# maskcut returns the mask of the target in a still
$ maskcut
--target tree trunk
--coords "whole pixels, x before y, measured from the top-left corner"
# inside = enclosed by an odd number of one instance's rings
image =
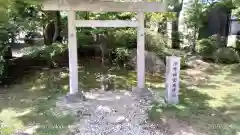
[[[175,49],[180,49],[180,39],[178,29],[178,22],[179,22],[177,17],[177,20],[173,21],[172,24],[172,34],[171,32],[172,36],[172,48]]]
[[[55,42],[62,42],[62,38],[60,34],[61,32],[61,16],[59,11],[51,11],[46,13],[49,19],[49,21],[46,25],[44,29],[44,41],[45,45],[50,45]]]
[[[12,50],[10,46],[9,46],[5,52],[4,53],[4,58],[7,59],[11,59],[12,57]]]
[[[15,44],[15,34],[13,33],[12,32],[10,37],[11,39],[11,43],[12,45]]]
[[[45,45],[51,45],[53,43],[54,33],[55,33],[54,22],[52,21],[48,23],[45,28],[44,33],[44,41]]]
[[[199,30],[195,29],[193,33],[192,43],[191,47],[191,51],[192,53],[196,53],[196,46],[197,32]]]
[[[157,32],[163,35],[167,34],[167,30],[166,32],[167,26],[167,22],[166,24],[167,20],[162,21],[165,23],[159,22],[158,21],[158,25]]]
[[[89,19],[90,15],[89,17],[89,12],[85,12],[84,18],[85,20],[89,20],[90,18]]]
[[[61,18],[60,11],[55,11],[54,16],[55,16],[54,19],[54,26],[55,32],[54,33],[53,42],[62,42],[62,37],[60,36],[61,28]]]
[[[175,19],[172,23],[172,34],[171,32],[172,40],[172,48],[175,49],[180,49],[180,37],[178,29],[179,27],[179,20],[180,12],[182,9],[183,4],[183,0],[178,0],[177,3],[175,3],[174,7],[173,12],[176,12],[176,21]]]

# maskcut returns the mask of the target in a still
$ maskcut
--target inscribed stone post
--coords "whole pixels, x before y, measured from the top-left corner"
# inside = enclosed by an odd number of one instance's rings
[[[170,56],[168,57],[166,57],[166,72],[165,77],[166,75],[165,89],[166,87],[165,94],[165,98],[168,104],[178,104],[179,100],[179,84],[180,78],[179,80],[180,70],[180,57]]]

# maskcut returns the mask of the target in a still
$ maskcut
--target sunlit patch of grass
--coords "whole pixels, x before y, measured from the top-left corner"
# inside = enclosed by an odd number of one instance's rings
[[[15,130],[13,129],[19,128],[23,128],[23,126],[24,126],[22,121],[16,118],[18,114],[18,112],[10,108],[9,109],[5,109],[1,111],[0,115],[1,125],[0,133],[4,134],[8,135],[6,134],[10,134]]]
[[[15,132],[19,130],[24,131],[34,126],[38,127],[33,130],[33,132],[35,131],[37,135],[41,134],[45,134],[58,135],[62,132],[65,132],[68,127],[73,121],[73,117],[68,115],[59,114],[54,110],[55,106],[55,99],[59,94],[67,92],[69,90],[65,87],[68,83],[68,80],[64,80],[65,78],[61,74],[61,70],[56,70],[42,71],[36,72],[34,75],[25,77],[20,84],[13,85],[8,88],[6,88],[6,92],[2,92],[0,95],[0,118],[1,122],[3,128],[0,129],[0,133],[7,135],[11,135]]]
[[[67,127],[74,121],[74,117],[70,115],[64,115],[55,110],[54,111],[56,98],[60,95],[65,94],[69,91],[69,73],[68,68],[60,68],[56,69],[37,71],[30,76],[25,76],[21,82],[21,83],[13,85],[7,88],[5,92],[0,93],[0,120],[2,121],[1,125],[5,126],[9,125],[9,128],[1,128],[0,133],[3,133],[5,135],[11,135],[18,130],[27,130],[32,128],[36,135],[47,134],[54,135],[58,135],[66,131]],[[125,89],[130,87],[135,87],[137,83],[136,76],[137,76],[136,72],[131,72],[124,69],[112,68],[111,70],[102,68],[97,65],[85,64],[87,65],[80,65],[79,70],[79,89],[86,91],[93,89],[100,88],[101,84],[99,77],[103,74],[109,74],[115,78],[116,82],[117,89]],[[146,75],[147,85],[152,87],[157,88],[161,87],[163,80],[162,76],[158,74],[153,75]]]
[[[229,66],[221,65],[219,66],[215,66],[216,70],[211,70],[211,72],[201,71],[204,73],[202,75],[206,74],[207,81],[197,84],[191,84],[191,79],[187,79],[188,75],[183,72],[181,74],[180,102],[178,105],[163,105],[154,103],[152,109],[149,113],[151,119],[160,121],[164,117],[177,119],[188,123],[194,130],[203,132],[207,134],[220,135],[235,135],[240,132],[240,97],[239,99],[240,91],[240,83],[235,79],[240,77],[240,72],[235,72],[240,70],[235,68],[240,66],[233,65]],[[233,71],[233,67],[235,67],[234,72]],[[175,123],[180,124],[181,123]]]
[[[11,135],[15,132],[19,130],[24,131],[28,129],[30,125],[33,126],[37,126],[39,127],[35,129],[35,131],[37,135],[42,134],[46,134],[57,135],[63,132],[67,129],[69,124],[73,123],[73,117],[70,115],[64,115],[54,110],[55,102],[53,95],[49,95],[47,94],[51,94],[47,92],[43,94],[44,93],[39,93],[35,91],[36,94],[32,94],[32,92],[26,91],[23,90],[21,93],[16,93],[15,97],[11,99],[5,99],[7,98],[7,94],[9,94],[16,91],[14,91],[10,90],[0,101],[1,102],[0,106],[1,108],[0,115],[0,119],[2,123],[2,128],[0,129],[0,133],[4,134],[5,135]],[[18,90],[22,88],[18,86]]]
[[[239,66],[235,65],[229,66],[219,65],[221,66],[215,66],[210,70],[200,72],[200,74],[197,72],[191,76],[185,73],[186,71],[181,71],[180,104],[168,106],[155,103],[149,114],[150,119],[157,120],[164,118],[166,122],[168,117],[177,119],[188,122],[195,130],[200,130],[210,134],[234,135],[240,131],[240,82],[239,84],[240,73]],[[30,77],[28,76],[19,84],[6,88],[7,92],[0,95],[0,119],[4,125],[11,125],[11,128],[0,129],[0,131],[7,135],[18,129],[27,129],[28,125],[33,123],[37,125],[36,134],[43,134],[47,133],[53,135],[57,135],[64,131],[69,124],[73,122],[73,118],[71,115],[67,116],[57,113],[52,109],[55,105],[55,98],[60,94],[64,94],[69,91],[69,78],[68,69],[58,69],[35,72],[37,73]],[[99,77],[103,74],[113,75],[116,81],[117,89],[121,89],[131,87],[135,87],[137,83],[137,73],[128,71],[123,69],[114,68],[110,70],[101,68],[97,65],[80,65],[79,70],[79,88],[86,91],[93,89],[100,88],[101,84]],[[164,83],[164,74],[146,74],[146,86],[159,91],[163,93]],[[9,117],[4,117],[7,113]],[[200,79],[202,78],[206,79],[203,81]]]

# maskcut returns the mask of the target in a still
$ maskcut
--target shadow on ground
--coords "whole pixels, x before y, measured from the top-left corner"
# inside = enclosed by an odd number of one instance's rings
[[[197,77],[203,77],[205,81],[197,80],[201,83],[195,83],[193,78],[189,77],[185,72],[181,76],[182,80],[180,88],[180,103],[176,105],[166,105],[154,103],[152,108],[149,112],[149,118],[153,121],[159,125],[159,128],[171,135],[180,134],[189,134],[200,135],[204,134],[209,135],[236,135],[240,133],[240,83],[235,79],[240,77],[240,70],[239,65],[232,65],[230,66],[226,66],[220,67],[216,70],[211,69],[211,73],[209,69],[208,69],[202,73],[197,75]],[[188,81],[185,80],[188,78]]]
[[[65,115],[60,113],[60,111],[56,110],[55,107],[56,97],[65,94],[69,91],[69,82],[68,67],[64,68],[50,69],[44,69],[32,72],[32,73],[25,76],[19,83],[6,87],[2,87],[0,93],[0,124],[4,127],[0,129],[0,133],[7,135],[12,135],[13,132],[20,129],[26,131],[33,130],[37,135],[44,134],[59,135],[65,132],[69,125],[74,122],[74,114]],[[79,89],[86,91],[93,89],[98,89],[101,87],[101,83],[99,80],[101,73],[111,74],[111,75],[115,76],[116,84],[116,89],[125,89],[133,87],[136,85],[136,72],[128,72],[127,70],[115,68],[109,69],[107,71],[99,66],[96,62],[86,62],[80,61],[85,64],[79,66]],[[147,84],[148,86],[156,89],[160,88],[159,82],[162,83],[163,79],[161,75],[147,75]]]

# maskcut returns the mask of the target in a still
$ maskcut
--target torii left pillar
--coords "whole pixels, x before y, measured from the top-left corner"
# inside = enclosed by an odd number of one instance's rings
[[[137,31],[137,88],[142,89],[146,88],[145,87],[145,37],[144,32],[145,34],[144,27],[144,12],[138,12],[137,15],[138,24]]]
[[[76,94],[78,91],[78,65],[77,46],[76,29],[75,22],[75,18],[76,16],[74,11],[68,11],[68,43],[69,61],[69,80],[70,90],[69,94]]]
[[[69,102],[76,102],[80,100],[84,100],[85,98],[82,92],[80,90],[79,92],[78,83],[78,63],[77,46],[76,29],[75,20],[76,16],[75,11],[68,11],[68,44],[69,62],[69,82],[70,90],[66,97],[66,101]]]

